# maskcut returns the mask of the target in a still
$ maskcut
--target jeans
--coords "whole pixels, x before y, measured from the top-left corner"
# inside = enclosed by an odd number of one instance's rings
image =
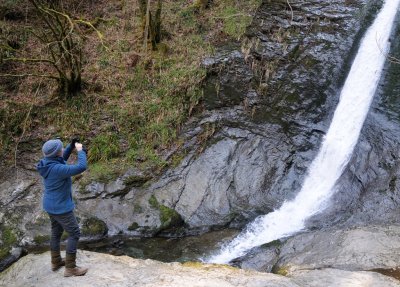
[[[51,222],[51,236],[50,247],[52,251],[60,251],[60,242],[64,229],[68,233],[69,237],[68,235],[66,250],[67,253],[73,254],[77,252],[77,244],[80,237],[80,230],[76,219],[73,211],[63,214],[49,214]]]

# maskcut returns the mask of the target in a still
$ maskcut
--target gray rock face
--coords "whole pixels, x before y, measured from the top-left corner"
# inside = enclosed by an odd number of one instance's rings
[[[78,265],[90,267],[88,273],[81,277],[72,277],[67,280],[62,279],[63,268],[55,273],[50,270],[50,256],[49,252],[39,255],[29,255],[23,258],[6,271],[0,274],[0,286],[32,286],[49,287],[55,284],[62,287],[75,286],[136,286],[151,287],[155,286],[166,287],[185,286],[204,287],[295,287],[330,286],[340,287],[357,286],[391,287],[399,286],[398,281],[374,272],[353,272],[331,269],[308,271],[302,271],[292,274],[288,277],[252,271],[247,271],[225,266],[209,265],[204,265],[200,263],[189,263],[185,264],[175,263],[163,263],[151,260],[139,260],[123,256],[119,257],[86,251],[78,253]]]
[[[304,271],[299,271],[290,276],[293,282],[294,282],[300,286],[315,287],[336,287],[343,286],[341,287],[349,286],[353,287],[380,286],[382,287],[387,286],[400,286],[400,282],[389,277],[384,276],[373,272],[354,272],[346,271],[335,269],[324,269],[320,270]]]
[[[186,223],[193,227],[208,225],[224,225],[230,222],[239,214],[243,216],[254,216],[251,212],[254,207],[264,210],[270,210],[279,206],[282,202],[282,194],[275,192],[280,183],[275,175],[284,173],[287,166],[282,163],[281,159],[274,157],[273,148],[278,145],[285,151],[284,143],[279,143],[279,134],[264,135],[265,137],[254,135],[244,130],[236,129],[222,129],[226,138],[211,146],[189,165],[181,170],[177,175],[167,175],[155,187],[155,195],[158,200],[177,210],[182,216]],[[287,152],[282,156],[291,157],[291,153]]]
[[[77,208],[77,214],[87,217],[93,216],[105,222],[109,230],[111,236],[123,231],[128,234],[135,235],[153,235],[157,232],[161,225],[159,217],[159,210],[150,206],[149,201],[152,193],[140,192],[133,188],[127,195],[134,194],[132,199],[128,199],[119,197],[109,198],[104,198],[100,197],[79,201]],[[130,226],[133,224],[134,228]]]
[[[198,156],[190,155],[180,168],[169,172],[153,187],[158,200],[177,210],[190,227],[217,225],[239,226],[260,214],[264,214],[280,207],[283,201],[292,199],[299,190],[309,165],[316,153],[338,100],[339,90],[359,41],[380,6],[380,1],[337,1],[311,1],[304,3],[292,3],[293,9],[297,12],[291,20],[286,9],[286,3],[266,0],[258,11],[239,52],[234,48],[204,62],[211,72],[206,86],[204,106],[208,109],[199,120],[193,119],[187,127],[200,126],[204,130],[211,125],[215,130],[207,148]],[[370,164],[378,164],[386,155],[379,151],[397,141],[397,137],[388,141],[376,140],[380,144],[373,157],[358,149],[373,144],[377,137],[370,138],[382,126],[369,116],[367,124],[370,128],[367,135],[363,130],[362,139],[351,162],[338,185],[337,192],[327,210],[310,220],[309,226],[319,228],[339,223],[350,225],[370,222],[362,212],[351,222],[349,218],[366,198],[362,192],[369,192],[368,185],[383,186],[390,181],[387,176],[381,181],[379,176],[373,176],[375,167],[371,168],[361,185],[354,173],[363,174]],[[390,214],[390,222],[399,222],[396,209],[398,195],[391,207],[371,202],[371,215],[379,209],[382,214]],[[398,173],[395,169],[385,174]],[[392,148],[389,154],[397,154]]]
[[[306,233],[295,236],[287,241],[281,248],[277,268],[283,268],[290,272],[301,270],[328,268],[333,268],[345,270],[356,270],[389,269],[399,266],[400,258],[400,226],[379,227],[371,226],[367,227],[342,230],[334,230],[318,231]]]

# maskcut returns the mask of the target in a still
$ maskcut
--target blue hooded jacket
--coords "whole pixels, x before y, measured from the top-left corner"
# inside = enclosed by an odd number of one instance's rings
[[[83,150],[78,152],[78,160],[77,164],[71,165],[65,164],[73,150],[69,144],[64,151],[63,157],[46,157],[40,160],[37,165],[37,169],[43,178],[44,188],[43,205],[43,209],[50,214],[63,214],[72,211],[75,206],[72,197],[72,183],[71,176],[79,174],[86,170],[87,164],[86,154]]]

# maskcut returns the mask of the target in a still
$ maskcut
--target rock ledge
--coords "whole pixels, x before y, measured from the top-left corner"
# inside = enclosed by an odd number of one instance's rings
[[[89,271],[85,277],[63,278],[63,269],[56,272],[50,271],[50,256],[49,252],[38,255],[31,254],[21,259],[0,275],[0,286],[30,286],[39,286],[44,287],[57,286],[61,287],[74,286],[86,287],[91,286],[135,286],[148,287],[152,286],[163,287],[182,286],[201,287],[232,287],[236,286],[247,287],[295,287],[318,286],[350,286],[354,287],[361,286],[387,287],[400,286],[399,281],[374,272],[354,272],[331,269],[303,271],[295,272],[288,277],[272,274],[241,270],[230,266],[195,263],[163,263],[152,260],[139,260],[124,256],[118,257],[110,255],[84,251],[79,251],[78,258],[78,264],[89,267]]]

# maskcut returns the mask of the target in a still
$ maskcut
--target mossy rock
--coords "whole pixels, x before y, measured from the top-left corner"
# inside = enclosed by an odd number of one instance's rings
[[[160,219],[162,226],[163,229],[173,227],[177,227],[182,225],[183,221],[179,213],[172,209],[163,205],[162,204],[159,208],[160,212]]]
[[[49,242],[51,238],[50,235],[38,235],[36,236],[35,236],[33,240],[36,244],[41,245],[46,242]]]
[[[83,221],[81,231],[82,231],[82,235],[87,236],[103,236],[107,234],[108,230],[108,228],[106,224],[101,220],[97,218],[93,217],[89,218],[88,218]]]
[[[155,209],[159,209],[159,205],[160,206],[155,196],[153,195],[152,194],[148,201],[150,206]]]
[[[17,237],[14,232],[11,228],[6,226],[3,230],[1,239],[2,239],[3,244],[7,246],[7,245],[10,246],[16,243],[17,241]]]
[[[177,212],[173,209],[163,205],[159,204],[159,203],[154,195],[152,195],[149,199],[149,203],[152,208],[160,210],[159,211],[159,217],[161,224],[160,230],[163,230],[168,228],[181,226],[183,223],[183,221],[179,213]]]
[[[136,203],[133,208],[133,211],[136,213],[142,213],[144,209],[140,204]]]
[[[139,224],[137,222],[133,222],[128,228],[129,231],[133,231],[139,228]]]
[[[289,267],[287,266],[283,266],[277,267],[279,266],[274,266],[272,269],[272,273],[283,276],[287,276],[289,273]]]
[[[123,181],[125,185],[133,187],[140,187],[144,185],[147,181],[151,179],[151,177],[150,176],[142,175],[133,175],[126,177]]]
[[[16,244],[18,239],[13,229],[7,226],[4,226],[0,225],[0,230],[2,230],[1,235],[0,254],[0,259],[2,259],[9,255],[9,251],[11,250],[12,246]]]
[[[198,262],[191,261],[187,262],[184,262],[182,265],[183,267],[196,268],[207,270],[218,269],[228,269],[237,271],[239,268],[225,264],[205,264],[201,262]]]
[[[1,260],[8,256],[9,254],[9,250],[10,252],[11,248],[3,247],[5,248],[0,248],[0,260]]]

